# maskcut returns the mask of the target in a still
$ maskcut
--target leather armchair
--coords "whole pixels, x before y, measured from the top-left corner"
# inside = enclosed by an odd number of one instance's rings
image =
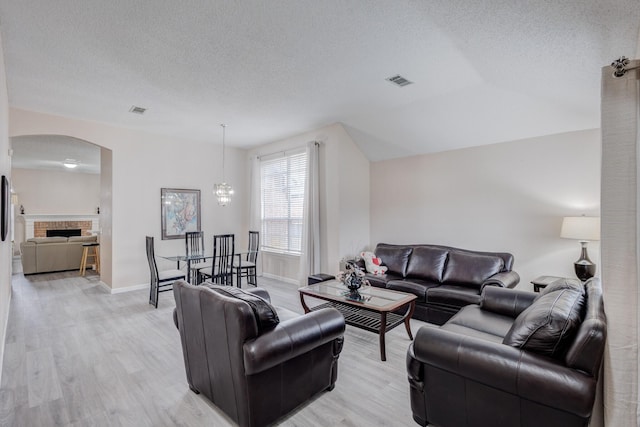
[[[572,333],[560,339],[557,334],[552,337],[564,350],[544,355],[539,344],[531,344],[532,339],[521,347],[507,341],[517,326],[528,328],[529,338],[557,320],[562,335],[568,322],[557,318],[553,312],[561,305],[558,291],[548,299],[553,301],[551,307],[546,307],[541,295],[535,293],[487,286],[483,293],[481,306],[467,306],[441,327],[424,327],[419,330],[407,354],[407,368],[413,419],[422,426],[432,424],[440,427],[481,426],[534,426],[557,427],[587,426],[591,416],[606,338],[606,319],[603,308],[602,292],[599,280],[593,279],[586,283],[581,300],[567,310],[575,309],[581,320]],[[531,314],[546,316],[545,325],[538,328],[523,324],[522,320],[531,319]]]
[[[242,292],[229,287],[212,285],[192,286],[180,280],[173,287],[176,303],[174,321],[180,333],[188,384],[194,392],[203,394],[240,426],[264,426],[273,422],[323,390],[333,390],[337,377],[338,358],[342,348],[345,325],[343,316],[336,309],[324,309],[277,323],[261,327],[258,311],[264,310],[247,301],[229,296],[229,291]],[[269,303],[269,295],[264,289],[254,288],[245,292],[259,296]],[[266,311],[272,307],[267,303]]]

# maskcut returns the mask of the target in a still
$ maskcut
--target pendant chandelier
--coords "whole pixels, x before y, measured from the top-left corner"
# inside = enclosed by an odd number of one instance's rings
[[[231,202],[231,198],[234,193],[232,186],[225,182],[225,131],[226,125],[221,123],[221,125],[223,131],[222,146],[222,183],[216,184],[214,186],[214,193],[220,206],[225,206]]]

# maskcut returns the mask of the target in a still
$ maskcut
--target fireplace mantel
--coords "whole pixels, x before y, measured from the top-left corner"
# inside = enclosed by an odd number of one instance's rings
[[[95,214],[22,214],[17,217],[22,218],[25,224],[25,239],[34,238],[34,222],[51,222],[55,221],[59,222],[68,221],[92,221],[92,230],[99,230],[99,215]]]

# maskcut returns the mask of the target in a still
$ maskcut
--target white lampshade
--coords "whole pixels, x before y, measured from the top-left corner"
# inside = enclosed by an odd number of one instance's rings
[[[579,217],[564,217],[563,220],[560,237],[565,238],[574,239],[584,241],[600,241],[600,217],[591,217],[581,216]]]

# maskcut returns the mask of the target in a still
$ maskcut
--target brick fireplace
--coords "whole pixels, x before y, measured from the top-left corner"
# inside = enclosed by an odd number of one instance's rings
[[[92,221],[34,221],[34,237],[47,237],[47,231],[54,230],[65,230],[80,229],[80,235],[85,236],[89,234],[88,232],[93,229],[92,226]]]
[[[46,237],[48,230],[53,229],[57,230],[74,229],[80,229],[83,236],[90,234],[90,232],[96,232],[99,228],[99,215],[48,215],[44,214],[36,215],[30,215],[26,214],[22,216],[25,224],[25,239],[36,237]]]

